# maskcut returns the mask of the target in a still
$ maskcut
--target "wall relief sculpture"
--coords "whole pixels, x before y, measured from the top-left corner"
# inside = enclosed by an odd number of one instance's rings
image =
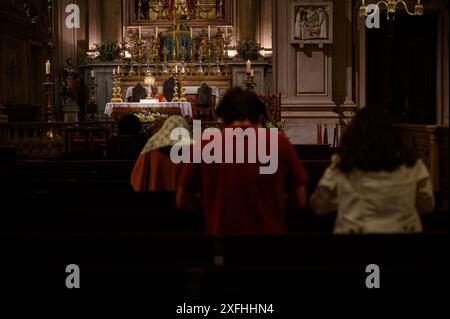
[[[332,27],[333,15],[333,8],[331,2],[324,2],[299,1],[292,3],[292,10],[293,14],[291,31],[292,39],[292,43],[297,43],[302,45],[307,44],[320,44],[318,45],[328,44],[333,42],[333,31]]]

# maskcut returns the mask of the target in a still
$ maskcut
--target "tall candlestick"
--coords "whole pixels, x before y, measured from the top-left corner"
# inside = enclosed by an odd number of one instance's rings
[[[193,29],[194,28],[190,27],[190,37],[193,38]]]
[[[208,26],[208,38],[212,37],[211,36],[211,28],[212,27]]]
[[[49,60],[48,59],[45,65],[46,69],[46,75],[50,75],[51,73],[51,64]]]
[[[246,73],[249,74],[250,74],[252,69],[252,65],[250,60],[249,59],[246,63]]]

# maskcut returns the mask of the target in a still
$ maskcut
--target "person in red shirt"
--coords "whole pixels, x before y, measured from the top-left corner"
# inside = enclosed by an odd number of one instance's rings
[[[203,209],[204,213],[207,234],[212,235],[276,235],[285,233],[285,212],[288,207],[296,211],[305,209],[307,204],[306,184],[308,180],[307,174],[293,147],[282,133],[276,133],[277,147],[270,146],[269,152],[277,152],[278,158],[277,168],[273,174],[261,174],[261,162],[256,162],[249,161],[248,153],[257,150],[259,144],[254,145],[248,140],[239,141],[239,137],[231,137],[236,143],[227,136],[226,128],[237,128],[254,130],[258,141],[264,133],[267,142],[274,133],[267,130],[259,130],[262,121],[267,115],[266,107],[255,93],[238,88],[234,88],[225,95],[217,109],[218,116],[223,120],[226,127],[221,133],[221,141],[224,151],[232,143],[234,150],[234,158],[236,158],[237,145],[243,145],[246,154],[244,163],[231,163],[225,162],[208,164],[203,161],[199,164],[186,164],[182,171],[177,192],[177,208],[185,210]]]

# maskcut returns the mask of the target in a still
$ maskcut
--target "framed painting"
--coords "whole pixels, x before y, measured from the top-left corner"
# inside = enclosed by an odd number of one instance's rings
[[[173,24],[173,21],[176,20],[193,27],[216,26],[233,26],[233,21],[232,17],[233,9],[233,0],[122,0],[125,14],[125,25],[130,26],[156,26],[167,27]]]

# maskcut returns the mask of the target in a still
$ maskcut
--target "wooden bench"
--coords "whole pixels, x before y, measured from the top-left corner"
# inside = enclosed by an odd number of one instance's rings
[[[147,235],[94,234],[90,235],[62,234],[58,235],[17,233],[0,235],[0,245],[5,262],[0,265],[0,275],[2,279],[1,291],[20,296],[49,297],[73,296],[74,292],[78,297],[112,297],[119,298],[142,297],[215,298],[260,298],[266,299],[313,297],[323,300],[329,298],[353,298],[373,300],[374,294],[378,297],[440,297],[436,287],[448,285],[448,236],[439,235],[385,236],[329,236],[305,235],[266,237],[233,236],[229,237]],[[68,291],[64,285],[64,272],[67,264],[79,264],[81,271],[82,289],[75,292]],[[370,263],[381,266],[382,289],[375,292],[365,288],[366,268]]]

